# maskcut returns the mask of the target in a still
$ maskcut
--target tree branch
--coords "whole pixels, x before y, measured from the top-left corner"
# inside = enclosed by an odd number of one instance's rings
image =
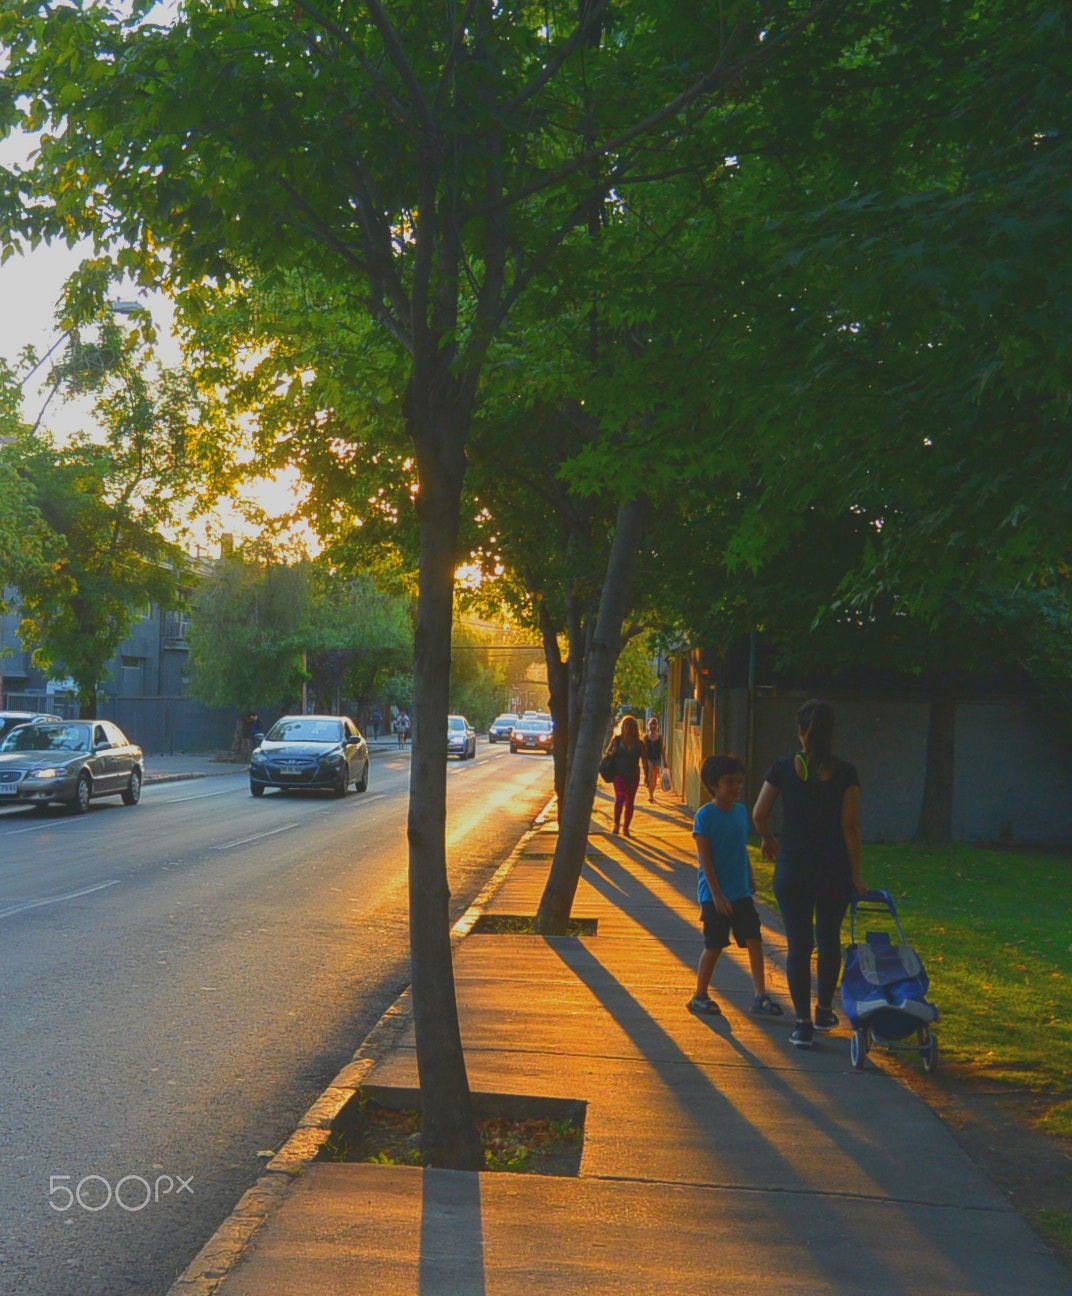
[[[464,13],[453,38],[452,43],[442,69],[432,105],[432,113],[437,114],[440,110],[449,79],[463,44],[465,35],[479,0],[469,0]]]
[[[314,22],[335,38],[338,42],[354,54],[381,101],[410,128],[415,128],[416,122],[403,103],[395,96],[375,65],[360,46],[333,20],[308,0],[295,0],[296,5]]]
[[[504,105],[504,112],[514,112],[535,95],[551,80],[591,33],[592,29],[601,22],[608,0],[582,0],[582,16],[578,25],[557,52],[544,66],[534,79],[515,96]]]
[[[372,20],[384,42],[387,53],[407,88],[418,117],[420,128],[432,138],[437,134],[434,119],[422,87],[407,56],[397,31],[387,14],[380,0],[364,0]]]
[[[504,206],[512,206],[555,185],[608,154],[615,152],[652,131],[684,110],[699,98],[708,93],[727,77],[727,57],[738,42],[745,25],[743,18],[731,34],[715,66],[689,88],[624,132],[594,149],[586,150],[570,161],[547,175],[503,196],[499,203]],[[772,60],[782,44],[813,21],[826,9],[838,4],[842,0],[820,0],[809,12],[783,32],[765,43],[762,54],[750,61],[743,61],[734,71],[739,73],[746,68],[761,67]],[[470,217],[486,215],[489,208],[473,208]]]

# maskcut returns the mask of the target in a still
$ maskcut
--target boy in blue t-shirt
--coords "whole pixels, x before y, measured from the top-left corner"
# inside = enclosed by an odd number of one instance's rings
[[[755,995],[750,1011],[760,1016],[783,1016],[783,1009],[767,994],[760,920],[753,900],[754,880],[746,845],[750,828],[748,812],[739,799],[744,781],[744,765],[733,756],[720,755],[707,758],[701,770],[701,779],[712,800],[695,814],[694,829],[699,865],[698,892],[704,936],[704,949],[699,961],[695,994],[687,1006],[690,1011],[704,1015],[721,1015],[721,1009],[709,995],[710,982],[722,950],[729,946],[731,932],[738,945],[748,950]]]

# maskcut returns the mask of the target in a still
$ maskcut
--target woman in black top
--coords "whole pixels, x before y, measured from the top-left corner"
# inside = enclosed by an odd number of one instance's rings
[[[839,1024],[831,1003],[841,969],[841,925],[854,889],[862,894],[867,889],[861,877],[860,790],[855,767],[833,755],[834,712],[828,703],[813,698],[796,713],[801,752],[775,762],[768,771],[753,812],[754,823],[761,836],[763,857],[776,862],[774,888],[788,938],[787,979],[798,1022],[789,1040],[795,1047],[811,1048],[815,1031],[828,1032]],[[769,814],[780,794],[784,803],[781,842],[768,831]],[[813,1023],[811,1012],[811,957],[814,948],[818,950],[817,1006]]]
[[[647,761],[646,766],[646,784],[649,794],[649,801],[655,802],[654,792],[658,784],[662,767],[665,761],[664,740],[660,730],[658,718],[652,717],[648,725],[648,732],[644,740]]]
[[[630,828],[642,765],[647,774],[647,758],[645,745],[640,735],[638,722],[634,716],[627,716],[622,720],[620,733],[613,738],[606,754],[614,756],[614,787],[615,791],[614,834],[623,829],[625,837],[630,836]],[[624,809],[624,826],[622,823]]]

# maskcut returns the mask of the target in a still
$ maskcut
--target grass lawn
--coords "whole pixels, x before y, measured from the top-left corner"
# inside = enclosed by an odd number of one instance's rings
[[[864,846],[864,877],[870,886],[886,888],[893,894],[909,941],[922,957],[931,979],[930,999],[939,1006],[942,1016],[938,1029],[944,1060],[965,1065],[987,1077],[1021,1087],[1059,1092],[1072,1090],[1072,857],[961,845],[934,847],[899,844]],[[771,867],[752,849],[758,896],[775,909]],[[1050,1132],[1072,1136],[1072,1104],[1056,1106],[1043,1126]]]

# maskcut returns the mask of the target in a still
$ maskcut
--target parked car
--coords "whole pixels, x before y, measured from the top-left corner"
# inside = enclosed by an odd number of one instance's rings
[[[502,739],[509,739],[519,718],[515,713],[506,713],[497,717],[489,727],[488,736],[489,743],[494,743]]]
[[[55,722],[63,722],[63,717],[53,714],[11,710],[0,710],[0,742],[14,729],[20,725],[42,721]]]
[[[524,717],[515,725],[510,741],[510,751],[515,754],[522,751],[539,751],[551,754],[553,750],[553,726],[550,718]]]
[[[367,744],[350,717],[319,715],[293,715],[281,717],[266,735],[255,734],[249,770],[251,795],[261,797],[269,786],[291,792],[296,789],[330,790],[337,797],[344,797],[352,784],[359,793],[368,788],[370,759]]]
[[[454,754],[463,760],[476,757],[476,731],[464,716],[456,715],[448,715],[447,752],[448,757]]]
[[[10,731],[0,746],[0,804],[29,803],[42,810],[55,801],[67,804],[73,813],[86,814],[93,798],[119,794],[126,805],[136,805],[140,798],[144,772],[143,749],[129,742],[125,734],[110,722],[97,720],[23,723]]]

